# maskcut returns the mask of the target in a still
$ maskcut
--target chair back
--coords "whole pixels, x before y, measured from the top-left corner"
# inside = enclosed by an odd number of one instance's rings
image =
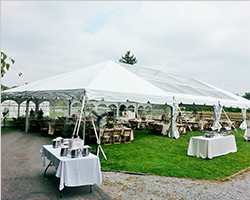
[[[113,131],[113,135],[121,135],[122,129],[120,128],[115,128]]]
[[[112,129],[105,129],[103,133],[103,136],[111,136],[112,134]]]
[[[129,128],[125,128],[127,129],[124,129],[123,135],[126,136],[130,136],[131,132],[131,129]]]

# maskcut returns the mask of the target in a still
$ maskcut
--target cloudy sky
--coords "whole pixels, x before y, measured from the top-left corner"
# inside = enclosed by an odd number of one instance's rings
[[[2,80],[2,84],[9,86],[20,85],[83,67],[109,60],[118,61],[129,49],[138,58],[138,65],[160,69],[165,71],[193,77],[235,93],[242,95],[246,92],[250,92],[250,1],[244,1],[237,2],[231,1],[189,1],[179,1],[175,2],[169,1],[161,1],[157,2],[149,1],[93,1],[77,1],[73,2],[67,1],[17,1],[11,2],[1,1],[1,50],[16,61],[10,72]],[[18,72],[23,72],[23,77],[18,77]]]

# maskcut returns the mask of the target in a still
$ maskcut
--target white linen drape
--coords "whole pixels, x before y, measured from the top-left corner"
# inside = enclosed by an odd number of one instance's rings
[[[241,123],[239,128],[243,130],[245,130],[244,137],[247,141],[250,140],[250,130],[247,126],[246,119],[246,113],[247,109],[243,108],[242,107],[241,113],[242,111],[243,122]]]
[[[243,130],[247,129],[246,116],[246,109],[244,108],[240,111],[242,112],[243,122],[241,123],[239,128]]]
[[[221,127],[222,127],[219,122],[220,120],[221,115],[222,111],[222,106],[220,105],[216,105],[212,106],[214,107],[214,120],[215,120],[213,124],[213,128],[214,127],[220,131]]]
[[[179,107],[177,103],[173,103],[172,110],[171,129],[170,134],[169,132],[169,137],[177,139],[181,136],[180,135],[178,129],[176,125],[177,124],[176,121],[178,115],[179,109]]]
[[[247,141],[250,141],[250,128],[248,128],[245,130],[244,137]]]

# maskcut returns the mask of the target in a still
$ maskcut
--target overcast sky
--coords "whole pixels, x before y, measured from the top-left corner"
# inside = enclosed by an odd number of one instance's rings
[[[111,1],[77,1],[73,2],[67,1],[40,2],[34,1],[21,1],[11,2],[1,1],[1,50],[16,61],[10,72],[2,79],[2,83],[8,86],[21,85],[27,82],[31,82],[61,73],[109,60],[117,61],[129,50],[138,58],[138,65],[160,69],[165,71],[193,77],[235,93],[242,95],[246,92],[250,92],[250,1],[237,2],[227,1],[198,1],[183,2],[161,1],[157,2],[149,1],[121,1],[117,2]],[[24,76],[18,77],[17,72],[22,72]]]

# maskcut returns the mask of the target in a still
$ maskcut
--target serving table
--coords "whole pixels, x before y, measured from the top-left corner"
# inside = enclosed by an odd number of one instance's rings
[[[187,155],[200,157],[204,159],[207,158],[211,159],[214,157],[216,157],[230,153],[237,152],[237,148],[234,135],[219,135],[211,138],[205,137],[206,136],[201,136],[191,137],[189,143]]]
[[[78,186],[90,185],[90,191],[92,191],[92,185],[96,184],[96,185],[100,186],[102,181],[100,162],[98,157],[90,153],[88,156],[84,157],[80,156],[77,158],[71,158],[70,155],[63,157],[60,156],[60,148],[53,148],[52,145],[43,145],[41,149],[43,164],[44,166],[48,165],[47,166],[44,172],[44,176],[46,177],[46,172],[49,166],[55,166],[56,170],[56,177],[60,178],[59,191],[62,191],[65,186],[73,187]]]

